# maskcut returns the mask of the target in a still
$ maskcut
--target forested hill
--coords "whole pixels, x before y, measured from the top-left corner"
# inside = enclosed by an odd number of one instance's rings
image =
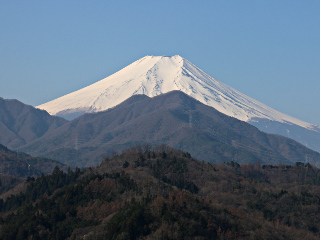
[[[309,164],[298,163],[294,165],[262,165],[258,163],[240,165],[234,162],[214,164],[200,161],[192,158],[189,153],[163,146],[151,147],[147,145],[128,149],[121,154],[107,158],[97,167],[63,173],[57,166],[51,175],[28,179],[27,191],[0,201],[0,239],[7,239],[209,239],[320,239],[320,170]]]
[[[45,158],[37,157],[33,157],[27,154],[20,152],[15,152],[0,144],[0,195],[8,191],[26,180],[27,177],[36,177],[42,174],[47,174],[52,173],[53,169],[57,166],[63,170],[67,172],[67,166],[57,161]]]
[[[15,152],[0,144],[0,175],[8,175],[26,178],[29,176],[33,176],[34,177],[39,176],[42,174],[47,174],[51,173],[56,166],[66,171],[68,166],[57,161],[46,158],[37,157],[33,157],[25,153],[21,152]]]

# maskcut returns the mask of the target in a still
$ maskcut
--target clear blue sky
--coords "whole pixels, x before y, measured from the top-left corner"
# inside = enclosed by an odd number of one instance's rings
[[[17,99],[25,103],[36,106],[91,84],[106,77],[145,55],[181,55],[214,77],[236,89],[278,110],[305,121],[320,125],[320,1],[282,0],[222,1],[152,1],[148,0],[130,1],[54,1],[0,1],[0,97],[8,99]]]

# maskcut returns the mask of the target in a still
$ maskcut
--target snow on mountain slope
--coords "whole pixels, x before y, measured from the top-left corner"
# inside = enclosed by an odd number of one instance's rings
[[[297,119],[282,113],[256,100],[251,98],[221,82],[215,79],[184,58],[177,55],[172,57],[162,56],[147,56],[140,59],[112,75],[89,86],[39,106],[37,108],[44,109],[53,115],[74,117],[86,112],[97,112],[112,108],[135,94],[143,94],[152,97],[175,90],[179,90],[187,94],[205,104],[212,107],[225,114],[236,118],[240,120],[253,122],[257,119],[266,119],[287,124],[293,124],[313,131],[320,132],[320,127]]]

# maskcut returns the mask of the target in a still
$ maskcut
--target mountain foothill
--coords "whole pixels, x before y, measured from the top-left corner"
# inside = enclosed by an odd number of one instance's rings
[[[313,240],[320,238],[320,208],[318,195],[320,190],[320,170],[310,164],[298,163],[294,165],[264,165],[257,163],[239,164],[235,162],[219,163],[211,163],[194,159],[189,153],[165,146],[153,146],[146,145],[129,148],[118,155],[106,158],[99,166],[62,172],[57,166],[51,174],[29,179],[20,193],[7,197],[5,201],[0,198],[0,238],[4,240],[19,239],[141,239],[212,239],[263,240],[274,239],[285,240],[289,239],[296,240],[304,239]]]

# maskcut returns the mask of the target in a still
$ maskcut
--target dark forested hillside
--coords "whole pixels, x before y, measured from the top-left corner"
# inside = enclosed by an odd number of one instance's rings
[[[10,150],[6,147],[0,144],[0,174],[4,175],[8,175],[26,178],[29,176],[34,177],[39,176],[42,174],[47,174],[52,172],[55,166],[59,166],[62,170],[67,170],[67,166],[59,162],[50,159],[37,157],[33,157],[27,154],[21,152],[17,152]]]
[[[24,182],[27,179],[20,177],[16,176],[6,175],[0,174],[0,198],[4,198],[7,197],[2,195],[3,193],[7,193],[10,194],[8,191],[11,189]]]
[[[10,197],[5,201],[0,201],[0,239],[6,239],[320,239],[320,170],[312,165],[298,162],[294,165],[264,165],[259,163],[239,165],[235,162],[214,164],[196,160],[188,153],[164,146],[152,147],[146,145],[131,148],[118,155],[106,158],[100,166],[64,173],[57,166],[51,175],[35,178],[28,178],[26,191]]]
[[[24,181],[28,177],[36,177],[42,174],[47,174],[52,173],[53,169],[57,166],[67,172],[67,166],[59,162],[49,159],[38,157],[33,157],[27,154],[21,152],[17,152],[10,150],[6,147],[0,144],[0,195],[5,192],[6,192]]]

